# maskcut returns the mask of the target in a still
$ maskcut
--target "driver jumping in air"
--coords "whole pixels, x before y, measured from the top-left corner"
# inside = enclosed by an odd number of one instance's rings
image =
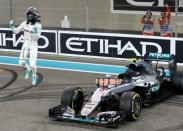
[[[171,13],[169,5],[166,5],[166,12],[161,12],[161,19],[160,17],[158,21],[160,25],[160,35],[164,37],[172,37],[172,34],[170,26]]]
[[[22,30],[24,33],[24,41],[20,54],[19,60],[19,64],[25,67],[26,69],[25,75],[25,79],[29,79],[31,76],[32,74],[32,84],[33,86],[36,85],[38,80],[36,63],[37,59],[38,47],[38,40],[41,34],[42,26],[39,19],[39,13],[37,9],[33,7],[29,7],[26,12],[27,17],[27,21],[23,21],[17,28],[15,27],[14,22],[12,19],[10,22],[10,27],[13,33],[17,34],[21,32]],[[30,55],[29,64],[26,61],[26,57],[27,59],[28,53]]]
[[[154,26],[154,18],[152,16],[152,12],[151,11],[147,11],[145,15],[141,18],[141,23],[144,24],[143,29],[143,35],[151,35],[149,36],[154,35],[154,28],[153,30]]]

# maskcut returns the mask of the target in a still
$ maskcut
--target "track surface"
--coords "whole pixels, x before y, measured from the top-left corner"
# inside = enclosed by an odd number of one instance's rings
[[[66,71],[60,71],[43,69],[39,69],[41,81],[36,87],[31,87],[31,80],[24,80],[24,71],[21,67],[9,66],[5,66],[1,65],[0,68],[0,130],[5,131],[70,131],[83,131],[104,130],[107,128],[101,127],[89,125],[72,122],[59,122],[53,121],[48,118],[48,109],[60,103],[60,95],[64,88],[69,85],[74,86],[79,86],[83,88],[85,92],[90,92],[95,90],[95,78],[100,77],[104,77],[104,75],[98,74],[93,74],[76,72]],[[162,131],[183,130],[183,96],[179,95],[176,95],[166,100],[142,111],[141,119],[135,122],[129,122],[123,121],[120,125],[118,129],[107,129],[108,130],[140,131]]]

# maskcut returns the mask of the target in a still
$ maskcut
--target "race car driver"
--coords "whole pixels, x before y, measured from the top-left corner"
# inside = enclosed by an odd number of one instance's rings
[[[17,34],[21,32],[22,30],[24,33],[24,42],[20,53],[19,62],[20,65],[25,66],[26,70],[25,77],[25,79],[29,79],[31,76],[32,74],[32,84],[33,86],[36,85],[38,80],[36,63],[37,59],[38,47],[38,40],[41,34],[42,26],[39,19],[39,13],[37,9],[33,7],[29,7],[25,13],[27,17],[27,21],[24,21],[16,28],[14,24],[14,20],[10,20],[10,27],[13,32],[13,33]],[[26,61],[26,57],[27,59],[28,54],[30,54],[29,65]]]
[[[166,12],[161,12],[161,19],[160,17],[158,21],[160,25],[160,36],[167,37],[171,37],[172,35],[171,29],[170,26],[171,13],[169,5],[166,5]]]
[[[142,34],[145,35],[154,35],[154,28],[153,30],[154,26],[154,18],[152,16],[152,12],[151,11],[147,11],[145,15],[141,18],[141,23],[144,24],[143,29],[143,30]]]

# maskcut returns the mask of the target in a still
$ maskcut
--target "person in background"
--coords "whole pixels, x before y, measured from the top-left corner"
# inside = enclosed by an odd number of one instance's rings
[[[154,26],[154,18],[152,16],[152,12],[151,11],[147,11],[145,15],[141,18],[141,23],[144,24],[143,29],[143,30],[142,34],[145,35],[151,35],[149,36],[154,35],[154,28],[153,30]]]
[[[161,18],[159,18],[158,23],[159,21],[160,29],[160,36],[165,37],[172,37],[172,34],[170,26],[171,14],[170,8],[168,4],[166,4],[166,12],[161,12]]]
[[[23,31],[24,35],[24,42],[20,53],[19,64],[25,67],[26,69],[25,75],[25,79],[29,79],[31,76],[32,74],[32,84],[34,87],[37,83],[38,78],[37,73],[37,68],[36,64],[38,51],[38,40],[41,34],[42,28],[39,18],[40,17],[37,8],[31,7],[29,7],[26,12],[27,20],[23,21],[17,28],[15,27],[14,20],[10,20],[9,25],[10,23],[10,27],[13,33],[17,34]],[[26,61],[28,54],[30,54],[29,65]]]

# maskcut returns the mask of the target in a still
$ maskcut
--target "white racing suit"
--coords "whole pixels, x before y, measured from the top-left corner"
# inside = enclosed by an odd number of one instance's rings
[[[19,64],[22,65],[26,65],[24,66],[28,69],[26,70],[32,71],[32,75],[33,79],[35,76],[37,79],[37,69],[36,65],[38,49],[38,40],[41,34],[42,27],[40,23],[38,22],[37,22],[33,25],[32,26],[30,22],[28,25],[26,21],[24,21],[16,28],[12,28],[13,33],[17,34],[22,31],[24,32],[24,43],[21,50],[19,60]],[[26,63],[26,59],[28,55],[29,53],[30,55],[30,57],[29,64]]]

